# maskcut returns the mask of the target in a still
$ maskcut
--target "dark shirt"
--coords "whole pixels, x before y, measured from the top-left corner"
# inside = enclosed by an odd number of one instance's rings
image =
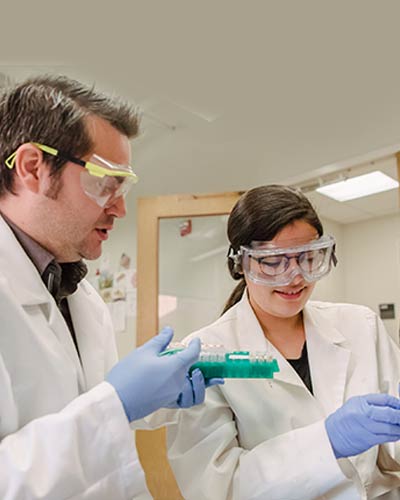
[[[74,343],[79,354],[78,346],[71,316],[67,300],[67,297],[76,291],[79,283],[83,279],[87,273],[87,267],[82,260],[80,261],[68,263],[57,263],[54,256],[12,222],[12,221],[2,214],[2,216],[9,226],[17,239],[30,259],[37,269],[45,285],[53,297],[65,320],[71,333]]]
[[[307,346],[305,341],[300,358],[296,359],[287,359],[287,360],[295,370],[309,390],[313,395],[313,390],[311,377],[308,359]]]

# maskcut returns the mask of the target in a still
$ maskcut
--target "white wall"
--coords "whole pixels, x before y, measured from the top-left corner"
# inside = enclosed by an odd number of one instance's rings
[[[400,302],[400,215],[393,215],[343,226],[344,244],[342,253],[343,257],[344,275],[345,301],[367,305],[378,313],[379,311],[378,305],[382,303],[394,303],[396,318],[392,320],[384,320],[385,327],[394,339],[398,342]]]

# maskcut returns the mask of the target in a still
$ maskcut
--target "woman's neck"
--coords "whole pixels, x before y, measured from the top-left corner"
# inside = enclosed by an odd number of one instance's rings
[[[266,312],[250,299],[251,306],[258,320],[266,338],[278,349],[285,358],[290,359],[296,359],[300,357],[305,341],[305,334],[302,311],[292,317],[287,318],[274,316]]]

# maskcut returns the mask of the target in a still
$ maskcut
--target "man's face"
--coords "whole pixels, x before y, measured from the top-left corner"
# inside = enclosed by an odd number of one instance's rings
[[[67,163],[63,170],[54,197],[54,179],[48,178],[48,186],[43,186],[43,197],[40,206],[41,215],[43,222],[43,237],[45,241],[41,241],[47,249],[53,253],[59,262],[67,262],[76,261],[82,258],[91,260],[100,257],[102,250],[102,242],[106,240],[113,226],[115,218],[126,216],[125,200],[121,197],[116,199],[112,205],[106,208],[102,208],[83,191],[80,178],[82,171],[82,167],[72,163]],[[130,163],[130,147],[128,138],[119,132],[103,119],[91,116],[88,120],[88,126],[94,145],[93,153],[115,163],[125,165]],[[82,159],[88,161],[90,154]]]

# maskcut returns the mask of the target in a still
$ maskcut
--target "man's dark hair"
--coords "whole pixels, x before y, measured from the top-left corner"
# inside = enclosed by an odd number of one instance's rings
[[[93,146],[86,124],[86,118],[91,115],[104,119],[120,132],[130,139],[139,133],[139,119],[137,111],[133,106],[117,98],[98,92],[94,88],[64,76],[45,75],[31,78],[21,83],[0,90],[0,198],[7,192],[14,193],[13,189],[14,171],[5,166],[5,160],[23,143],[34,142],[44,144],[77,157],[81,157],[90,152]],[[51,168],[52,175],[60,173],[65,161],[45,153],[44,156]]]

